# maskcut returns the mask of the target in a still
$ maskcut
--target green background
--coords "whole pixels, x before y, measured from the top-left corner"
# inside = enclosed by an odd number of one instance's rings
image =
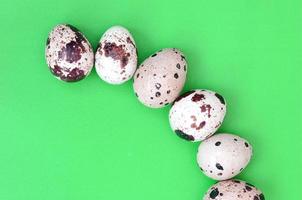
[[[298,0],[244,0],[222,1],[209,0],[183,1],[166,1],[162,0],[144,1],[78,1],[2,0],[0,10],[0,124],[0,200],[116,200],[120,199],[139,200],[194,200],[201,199],[205,191],[214,182],[201,173],[196,163],[196,153],[199,143],[192,143],[179,139],[170,129],[168,119],[169,106],[163,109],[148,109],[138,102],[132,90],[132,80],[121,86],[112,86],[100,80],[94,70],[87,78],[77,83],[68,83],[60,82],[52,76],[45,63],[44,54],[45,42],[49,32],[57,23],[69,23],[80,29],[86,36],[95,48],[102,33],[112,25],[120,24],[128,28],[132,33],[137,43],[140,62],[157,50],[167,47],[176,47],[181,49],[187,57],[189,65],[187,80],[184,91],[194,88],[205,88],[220,92],[228,101],[228,110],[224,123],[218,132],[228,132],[237,134],[249,140],[254,146],[254,156],[250,164],[239,177],[259,187],[268,200],[301,199],[302,139],[301,79],[302,71],[302,2]]]

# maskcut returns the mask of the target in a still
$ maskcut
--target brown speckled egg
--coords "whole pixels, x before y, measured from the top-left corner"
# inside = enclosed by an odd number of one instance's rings
[[[64,81],[69,82],[73,82],[81,80],[87,76],[90,72],[93,66],[94,61],[94,57],[93,50],[90,44],[83,34],[76,28],[70,25],[66,24],[58,25],[51,31],[47,40],[45,54],[47,63],[53,75],[57,78]]]
[[[137,51],[135,42],[132,36],[129,31],[125,28],[120,26],[113,26],[106,31],[103,35],[99,42],[99,45],[95,55],[95,65],[97,73],[101,79],[108,83],[113,84],[121,84],[131,79],[137,67]]]
[[[169,119],[171,127],[176,134],[183,139],[195,142],[203,140],[215,133],[222,123],[226,112],[226,103],[223,97],[217,93],[212,91],[206,90],[193,90],[183,94],[176,99],[173,105],[170,110],[169,115]]]
[[[265,200],[265,198],[262,192],[254,186],[246,182],[240,180],[236,180],[234,179],[232,180],[228,180],[219,182],[210,187],[203,198],[203,200]]]
[[[140,102],[149,107],[154,108],[159,108],[169,104],[173,102],[177,97],[181,91],[184,85],[186,79],[187,67],[187,63],[185,58],[183,54],[180,50],[173,48],[168,48],[159,51],[155,53],[145,60],[140,66],[137,70],[134,76],[134,83],[133,85],[135,93]]]
[[[240,173],[248,164],[252,156],[252,147],[249,142],[242,138],[236,135],[223,133],[225,134],[217,134],[203,141],[200,145],[198,149],[197,158],[197,162],[200,168],[206,176],[216,180],[226,180],[232,178]]]

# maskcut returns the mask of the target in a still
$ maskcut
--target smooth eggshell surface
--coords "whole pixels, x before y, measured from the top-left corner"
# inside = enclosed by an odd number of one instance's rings
[[[97,73],[101,79],[111,84],[121,84],[132,78],[133,75],[137,67],[137,51],[135,42],[132,36],[128,30],[123,27],[119,26],[113,26],[105,32],[100,40],[95,56],[95,65]]]
[[[169,117],[170,125],[174,132],[180,137],[187,140],[192,141],[201,141],[215,133],[222,123],[226,112],[226,103],[223,97],[217,93],[212,91],[206,90],[202,90],[198,89],[187,92],[178,97],[171,108],[169,113]]]
[[[187,63],[185,57],[181,51],[177,49],[173,48],[169,48],[158,51],[145,60],[140,66],[137,70],[134,76],[134,81],[133,85],[135,93],[138,98],[140,102],[149,107],[154,108],[159,108],[169,104],[173,102],[177,97],[181,91],[184,85],[186,79],[187,67]]]
[[[254,186],[250,184],[240,180],[228,180],[226,181],[222,181],[215,184],[208,190],[203,199],[204,200],[265,200],[265,198],[262,192]]]
[[[51,31],[47,40],[45,54],[47,63],[53,75],[60,80],[68,82],[73,82],[78,81],[86,77],[90,72],[93,66],[94,60],[94,55],[93,50],[90,44],[83,34],[79,30],[72,26],[67,24],[58,25]]]
[[[218,180],[224,180],[229,179],[235,176],[241,172],[245,168],[249,162],[252,156],[252,146],[244,139],[238,136],[231,134],[217,134],[203,141],[198,148],[197,159],[198,164],[204,174],[213,179]]]

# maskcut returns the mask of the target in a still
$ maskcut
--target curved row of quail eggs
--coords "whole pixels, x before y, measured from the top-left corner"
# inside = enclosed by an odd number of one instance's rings
[[[249,142],[238,136],[231,134],[219,134],[212,136],[222,124],[226,113],[226,100],[219,94],[209,90],[198,89],[190,91],[180,95],[185,83],[188,66],[185,56],[179,49],[168,48],[157,51],[149,57],[137,68],[137,48],[132,35],[126,28],[119,26],[113,26],[104,33],[100,40],[95,55],[89,42],[83,34],[75,27],[67,24],[59,24],[51,31],[47,40],[45,54],[48,66],[52,74],[61,81],[72,82],[81,80],[88,76],[94,64],[97,74],[101,79],[110,84],[122,84],[134,76],[133,89],[139,101],[147,107],[160,108],[173,103],[169,113],[169,120],[172,130],[181,138],[192,142],[203,141],[198,148],[197,163],[205,175],[215,180],[221,181],[211,187],[204,197],[204,200],[214,199],[219,200],[264,200],[263,194],[253,186],[242,181],[236,180],[228,180],[239,174],[248,164],[252,156],[252,148]]]

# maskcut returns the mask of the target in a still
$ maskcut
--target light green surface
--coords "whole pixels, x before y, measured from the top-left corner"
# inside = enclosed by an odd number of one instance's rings
[[[137,43],[140,62],[158,49],[166,47],[178,47],[185,53],[189,62],[188,77],[184,90],[195,88],[205,88],[220,92],[228,101],[228,110],[225,121],[219,131],[235,133],[247,139],[254,145],[254,159],[239,177],[259,187],[264,193],[267,200],[302,200],[301,190],[302,146],[302,111],[301,107],[302,91],[302,32],[301,28],[302,16],[302,2],[298,0],[280,1],[267,0],[201,1],[165,1],[161,0],[145,1],[76,1],[2,0],[0,10],[0,125],[0,200],[7,200],[170,200],[200,200],[208,187],[214,182],[202,174],[196,164],[196,154],[198,143],[193,144],[180,139],[172,133],[168,121],[168,108],[153,110],[145,107],[137,101],[132,89],[131,81],[121,86],[111,86],[100,80],[95,71],[84,80],[73,84],[61,82],[53,77],[46,66],[44,58],[44,46],[48,33],[55,24],[64,22],[72,24],[82,31],[95,48],[102,33],[112,25],[120,24],[126,26],[132,33]]]

